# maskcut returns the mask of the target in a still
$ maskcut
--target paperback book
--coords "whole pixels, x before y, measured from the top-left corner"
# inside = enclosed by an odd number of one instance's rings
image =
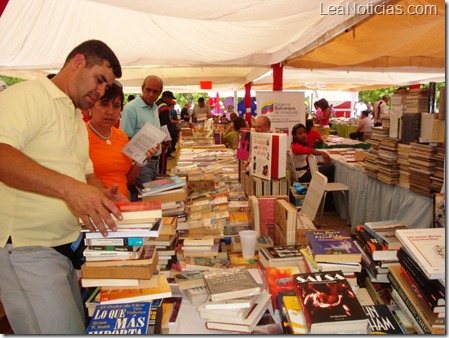
[[[412,257],[429,279],[445,279],[445,265],[446,267],[445,254],[446,251],[445,246],[446,241],[445,228],[433,228],[431,229],[422,228],[418,229],[403,229],[395,231],[397,237],[411,257]]]
[[[147,182],[142,183],[142,188],[138,187],[140,193],[140,197],[145,197],[155,195],[159,193],[178,188],[180,188],[186,185],[186,181],[178,176],[168,176],[166,177]]]
[[[306,248],[306,245],[291,245],[287,246],[276,246],[265,248],[259,248],[259,259],[264,267],[273,266],[281,267],[284,266],[291,266],[304,259],[304,257],[300,250]]]
[[[113,334],[122,335],[143,334],[147,334],[151,307],[151,303],[144,302],[142,303],[110,304],[111,305],[97,305],[94,313],[86,331],[86,334]]]
[[[396,236],[396,230],[403,229],[407,229],[408,227],[400,222],[396,220],[386,220],[388,221],[370,222],[365,222],[365,230],[383,244],[390,250],[399,249],[401,246],[401,244]]]
[[[384,304],[377,304],[379,305],[362,306],[363,309],[368,318],[369,325],[371,334],[405,334],[405,333],[400,325],[397,321],[393,313],[390,309],[390,305]]]
[[[346,334],[352,333],[361,334],[366,334],[368,326],[368,319],[350,285],[341,271],[335,271],[331,272],[324,272],[310,273],[294,275],[295,285],[295,292],[301,304],[307,324],[308,330],[310,334],[333,334],[337,333]]]
[[[234,267],[234,268],[206,271],[203,273],[204,279],[210,295],[210,299],[213,301],[219,301],[256,295],[261,294],[261,289],[246,267]]]

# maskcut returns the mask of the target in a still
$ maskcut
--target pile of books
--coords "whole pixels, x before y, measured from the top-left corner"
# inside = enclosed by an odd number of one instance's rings
[[[392,297],[403,311],[410,317],[417,332],[423,334],[444,334],[446,329],[445,296],[445,228],[433,228],[431,229],[404,229],[396,231],[396,235],[403,247],[398,251],[400,265],[390,267],[388,277],[392,286]]]
[[[203,274],[206,286],[209,296],[208,300],[197,308],[201,318],[206,319],[206,326],[208,329],[251,333],[270,305],[270,294],[262,290],[246,267],[241,266],[227,269],[205,271]]]

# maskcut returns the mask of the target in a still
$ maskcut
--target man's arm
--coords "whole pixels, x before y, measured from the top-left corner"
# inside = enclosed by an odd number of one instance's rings
[[[66,202],[75,215],[81,218],[84,224],[92,231],[96,228],[106,237],[107,231],[103,222],[105,222],[111,230],[116,230],[116,226],[110,214],[111,211],[118,219],[122,218],[121,214],[114,202],[97,188],[42,166],[28,157],[18,150],[8,144],[0,143],[0,181],[7,185],[20,190],[37,193],[62,199]]]

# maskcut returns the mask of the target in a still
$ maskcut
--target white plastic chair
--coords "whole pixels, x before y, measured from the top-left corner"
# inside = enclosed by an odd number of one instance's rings
[[[349,188],[348,186],[342,183],[336,182],[327,182],[327,183],[324,189],[324,194],[321,202],[322,206],[321,209],[319,225],[321,225],[322,217],[324,210],[325,200],[328,192],[338,192],[343,195],[345,208],[346,210],[347,220],[349,223],[349,210],[348,206]],[[307,156],[308,163],[310,170],[312,178],[318,173],[318,166],[316,158],[312,153]]]
[[[327,177],[322,174],[318,172],[317,174],[312,176],[312,179],[308,187],[303,203],[299,212],[299,219],[301,223],[311,224],[308,221],[312,222],[312,225],[318,211],[319,206],[324,194],[325,188],[328,183]],[[311,228],[309,226],[302,228]]]

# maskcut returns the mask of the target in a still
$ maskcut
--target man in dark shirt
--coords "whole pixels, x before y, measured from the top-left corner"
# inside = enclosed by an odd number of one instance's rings
[[[175,99],[174,94],[170,91],[164,91],[160,99],[155,102],[158,107],[158,111],[160,123],[161,127],[167,125],[168,130],[171,135],[176,131],[176,126],[171,123],[170,114],[170,105],[171,101]],[[171,156],[170,149],[170,141],[165,141],[162,145],[162,150],[159,165],[159,174],[164,175],[166,174],[167,159]]]

